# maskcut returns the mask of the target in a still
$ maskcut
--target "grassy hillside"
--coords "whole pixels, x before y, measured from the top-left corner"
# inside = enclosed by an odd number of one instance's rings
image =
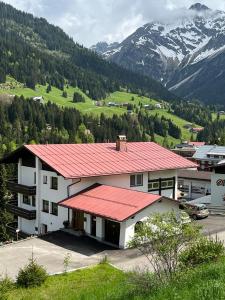
[[[26,98],[29,98],[37,96],[42,96],[46,104],[49,100],[50,101],[60,106],[65,107],[75,108],[79,110],[83,113],[98,115],[102,113],[112,118],[113,114],[121,115],[127,112],[127,107],[117,107],[119,106],[108,107],[108,103],[111,102],[118,104],[129,103],[138,109],[144,110],[143,105],[149,104],[153,106],[159,101],[123,91],[118,91],[108,95],[106,99],[99,101],[100,106],[96,106],[96,101],[94,101],[82,92],[79,88],[75,88],[68,86],[64,89],[67,93],[67,98],[62,97],[62,91],[57,88],[53,87],[50,93],[46,93],[46,86],[41,85],[37,85],[35,90],[26,87],[12,78],[8,76],[6,83],[0,85],[0,94],[22,95]],[[161,109],[148,110],[149,115],[156,115],[163,116],[167,118],[167,119],[171,119],[173,123],[180,127],[182,132],[182,139],[189,140],[191,136],[190,132],[186,129],[184,127],[185,124],[190,123],[189,122],[176,116],[168,112],[166,101],[164,104],[165,107]],[[81,94],[85,99],[85,103],[73,103],[73,95],[75,91]],[[169,143],[173,143],[174,144],[179,143],[179,140],[169,136],[168,139]],[[156,141],[161,144],[163,143],[163,137],[156,135]]]
[[[27,300],[31,299],[35,300],[39,299],[72,300],[80,299],[87,300],[118,300],[133,299],[145,300],[149,299],[154,300],[202,300],[221,300],[225,299],[225,265],[224,260],[210,264],[203,264],[202,266],[192,269],[180,274],[165,285],[158,283],[158,288],[146,290],[141,289],[137,290],[132,289],[132,285],[128,283],[126,279],[128,275],[114,268],[107,264],[101,264],[92,268],[78,271],[68,274],[49,277],[46,283],[42,286],[38,288],[22,289],[14,289],[9,292],[6,299],[10,300],[19,299]]]

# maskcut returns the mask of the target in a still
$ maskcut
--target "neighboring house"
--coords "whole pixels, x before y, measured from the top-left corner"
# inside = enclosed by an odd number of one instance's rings
[[[204,130],[204,128],[202,127],[198,127],[200,128],[192,128],[189,130],[193,133],[198,133]]]
[[[211,195],[199,198],[192,202],[199,203],[203,203],[209,205],[209,207],[212,212],[225,214],[225,160],[219,163],[215,166],[213,168],[213,172],[211,172]],[[204,173],[206,172],[201,172]]]
[[[192,200],[211,194],[211,179],[212,173],[210,172],[203,172],[195,170],[178,170],[178,188],[181,192],[185,193],[185,196],[183,196],[189,200]]]
[[[212,174],[211,194],[211,204],[217,206],[223,206],[225,209],[225,161],[221,161],[216,167],[215,165],[214,171]]]
[[[163,106],[159,103],[155,104],[155,106],[156,109],[161,109],[162,107]]]
[[[36,102],[44,104],[44,100],[42,96],[38,96],[40,97],[34,97],[32,98],[34,102]]]
[[[44,234],[48,232],[56,231],[68,225],[72,231],[88,235],[101,241],[110,243],[124,249],[135,233],[135,225],[145,219],[153,212],[164,212],[173,210],[178,212],[178,204],[175,200],[177,193],[177,169],[194,168],[195,164],[152,142],[127,143],[125,136],[119,136],[116,143],[55,145],[26,145],[20,148],[5,158],[0,162],[7,164],[18,164],[18,180],[8,182],[8,187],[15,196],[15,200],[8,204],[8,210],[18,216],[18,229],[28,234]]]
[[[172,149],[173,152],[184,157],[189,158],[187,159],[192,159],[193,156],[198,148],[205,145],[205,143],[203,142],[192,142],[184,141],[181,143],[176,145],[174,149]]]
[[[210,145],[206,145],[197,149],[197,150],[193,156],[193,160],[199,165],[199,169],[205,171],[212,171],[213,167],[218,164],[221,160],[225,159],[225,148],[224,146]]]

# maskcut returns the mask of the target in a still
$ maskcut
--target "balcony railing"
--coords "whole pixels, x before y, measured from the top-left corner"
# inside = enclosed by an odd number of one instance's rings
[[[17,235],[16,230],[18,227],[18,226],[17,222],[12,222],[14,223],[10,223],[6,225],[6,228],[7,232],[11,237],[16,238],[17,238]],[[21,231],[19,231],[18,236],[19,239],[23,239],[29,237],[30,235],[25,233]]]
[[[29,186],[21,184],[19,184],[14,180],[10,180],[8,181],[7,182],[7,187],[11,192],[16,193],[20,193],[26,195],[36,195],[36,186]]]
[[[19,207],[18,204],[17,200],[12,200],[7,203],[6,206],[7,211],[15,215],[23,218],[28,220],[32,220],[36,219],[36,210],[29,210]]]

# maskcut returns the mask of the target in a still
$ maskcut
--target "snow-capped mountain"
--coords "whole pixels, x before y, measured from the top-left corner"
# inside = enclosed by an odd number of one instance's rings
[[[163,83],[167,88],[181,96],[191,99],[199,99],[206,102],[215,102],[225,103],[225,12],[221,11],[214,11],[203,5],[198,3],[193,5],[179,16],[169,21],[152,22],[147,24],[140,28],[122,42],[108,45],[104,42],[104,48],[101,43],[92,48],[109,60],[111,60],[125,67],[152,77]]]

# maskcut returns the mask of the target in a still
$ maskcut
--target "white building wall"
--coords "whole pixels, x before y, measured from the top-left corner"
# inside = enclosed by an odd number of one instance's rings
[[[30,234],[42,233],[42,224],[47,225],[49,231],[56,231],[63,227],[63,222],[68,219],[68,208],[58,207],[58,216],[52,215],[51,212],[51,202],[57,203],[60,201],[65,199],[69,196],[73,195],[90,186],[96,183],[104,184],[119,187],[136,190],[144,192],[148,192],[148,176],[150,180],[155,179],[176,177],[176,170],[156,172],[151,172],[149,177],[148,172],[143,173],[143,186],[130,187],[130,174],[117,175],[97,177],[66,180],[61,176],[54,172],[42,170],[40,161],[36,156],[36,168],[27,167],[19,165],[18,172],[20,183],[32,186],[34,185],[34,174],[36,171],[36,183],[37,189],[36,204],[37,216],[36,221],[30,221],[20,218],[19,219],[19,227],[21,230]],[[96,235],[101,239],[104,235],[103,229],[104,227],[100,217],[97,221]],[[54,190],[50,188],[51,177],[58,177],[58,190]],[[49,213],[42,212],[42,203],[43,199],[49,201]],[[90,216],[86,214],[86,221],[84,225],[85,231],[90,234]],[[173,190],[162,190],[162,196],[173,198]],[[19,199],[20,206],[30,210],[36,209],[33,207],[22,203],[22,196],[20,194]],[[43,177],[47,175],[47,184],[43,184]],[[70,219],[72,219],[72,214],[70,214]],[[38,232],[34,230],[38,227]],[[158,194],[158,191],[152,193]]]
[[[166,213],[172,211],[174,211],[177,215],[179,212],[179,204],[174,201],[166,200],[162,200],[161,202],[157,202],[150,206],[134,216],[134,218],[131,218],[122,223],[121,222],[120,237],[120,242],[119,244],[120,248],[126,248],[128,245],[129,241],[133,238],[134,234],[134,229],[135,225],[137,222],[146,220],[146,218],[155,213]]]
[[[224,184],[225,182],[225,174],[219,174],[213,173],[211,180],[211,204],[217,206],[225,205],[225,200],[224,202],[225,196],[225,186],[223,185],[218,185],[217,182],[219,180],[224,180]]]

